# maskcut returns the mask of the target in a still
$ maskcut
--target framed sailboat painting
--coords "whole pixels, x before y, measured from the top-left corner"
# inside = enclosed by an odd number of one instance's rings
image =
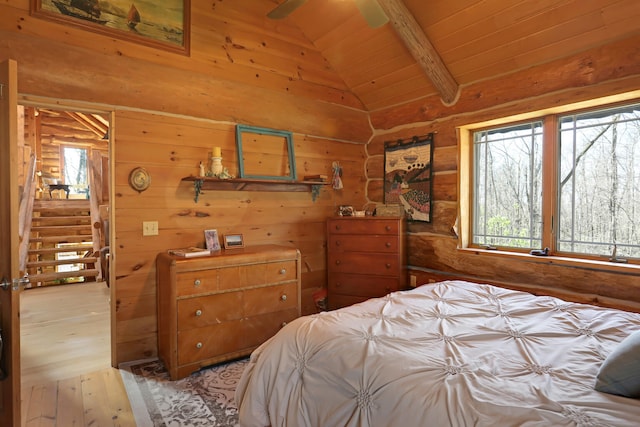
[[[97,0],[30,0],[30,13],[34,16],[77,27],[97,33],[183,54],[189,55],[190,27],[190,0],[111,0],[107,1]]]

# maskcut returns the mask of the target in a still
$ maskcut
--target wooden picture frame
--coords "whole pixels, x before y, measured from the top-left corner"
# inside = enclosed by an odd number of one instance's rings
[[[218,233],[216,229],[211,229],[207,230],[204,230],[205,240],[205,244],[207,249],[212,252],[219,251],[221,250],[220,241],[219,243]]]
[[[236,140],[238,155],[239,178],[274,180],[295,181],[297,176],[292,132],[283,131],[238,124],[236,128]]]
[[[384,147],[384,203],[392,205],[401,205],[408,220],[417,221],[431,222],[432,204],[432,196],[433,132],[425,136],[415,136],[407,140],[400,140],[393,142],[385,142]]]
[[[230,249],[243,248],[244,246],[243,235],[241,234],[227,234],[225,235],[224,236],[224,248],[226,249]]]
[[[145,2],[136,6],[129,0],[111,0],[106,4],[110,6],[108,10],[101,10],[102,1],[94,0],[30,0],[30,14],[36,17],[79,28],[96,33],[129,41],[172,52],[189,55],[190,43],[190,0],[159,0],[155,2]]]

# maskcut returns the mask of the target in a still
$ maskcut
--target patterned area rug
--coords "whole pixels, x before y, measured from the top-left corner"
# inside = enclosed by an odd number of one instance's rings
[[[119,367],[134,414],[137,427],[172,427],[185,426],[234,427],[238,426],[238,414],[234,399],[235,388],[248,361],[248,357],[240,360],[204,369],[180,380],[172,381],[162,363],[158,359],[140,361],[123,364]]]

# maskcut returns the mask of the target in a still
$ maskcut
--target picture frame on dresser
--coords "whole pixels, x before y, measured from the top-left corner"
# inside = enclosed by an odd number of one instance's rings
[[[244,242],[243,235],[241,234],[228,234],[224,235],[224,248],[226,249],[230,249],[243,248],[244,246]]]
[[[209,251],[215,252],[221,250],[221,246],[219,240],[218,233],[216,229],[210,229],[204,231],[206,247]]]
[[[404,140],[385,142],[384,147],[384,204],[397,204],[402,206],[407,220],[416,221],[431,222],[432,212],[432,186],[433,142],[434,138],[433,133],[423,136],[417,136]]]

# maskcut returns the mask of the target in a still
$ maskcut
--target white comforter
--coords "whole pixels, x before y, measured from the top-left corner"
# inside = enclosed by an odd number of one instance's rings
[[[300,318],[288,325],[253,353],[236,391],[241,426],[292,426],[364,426],[378,427],[445,426],[640,426],[640,401],[598,392],[593,389],[596,374],[605,357],[632,331],[640,329],[640,315],[631,313],[566,302],[552,297],[536,297],[531,294],[459,281],[448,281],[400,292],[342,309]]]

